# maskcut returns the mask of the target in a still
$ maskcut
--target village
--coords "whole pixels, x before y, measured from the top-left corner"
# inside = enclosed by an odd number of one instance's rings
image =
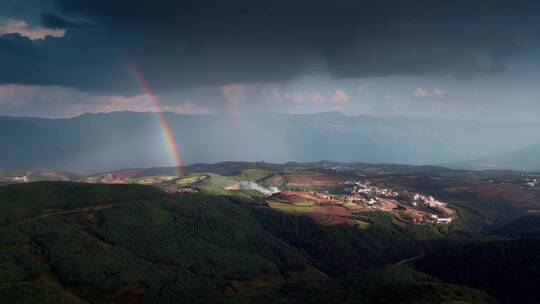
[[[2,182],[11,183],[27,183],[31,181],[29,176],[28,175],[24,175],[22,176],[4,177],[3,178]]]
[[[409,224],[417,224],[428,223],[442,225],[449,224],[458,217],[457,212],[449,207],[447,203],[440,201],[432,196],[405,190],[394,190],[384,186],[373,184],[368,180],[354,182],[346,181],[341,185],[345,186],[344,191],[336,191],[332,194],[328,191],[292,191],[288,190],[274,193],[267,193],[266,204],[271,208],[290,213],[301,213],[312,217],[318,221],[325,224],[354,223],[365,214],[378,211],[391,213],[398,223]]]
[[[438,200],[430,195],[426,195],[414,192],[404,191],[398,191],[381,186],[374,185],[369,180],[356,182],[346,182],[346,184],[353,185],[345,190],[350,193],[341,197],[348,202],[357,202],[369,206],[373,209],[378,209],[386,204],[395,205],[395,210],[399,210],[406,214],[410,215],[413,222],[430,222],[440,224],[447,224],[451,223],[453,219],[457,217],[457,213],[453,209],[449,208],[447,203]]]
[[[523,184],[528,187],[535,187],[540,183],[540,179],[535,176],[526,176],[528,177],[523,177],[522,180]]]

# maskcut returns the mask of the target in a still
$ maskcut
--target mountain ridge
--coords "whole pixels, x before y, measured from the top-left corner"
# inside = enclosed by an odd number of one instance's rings
[[[182,154],[184,164],[211,163],[229,160],[262,161],[282,163],[289,161],[309,162],[324,159],[342,162],[395,163],[417,165],[435,165],[469,161],[509,152],[540,142],[540,124],[500,124],[439,120],[403,117],[397,118],[358,115],[351,116],[336,112],[308,114],[264,114],[240,115],[233,119],[225,115],[189,115],[164,112]],[[42,169],[90,171],[94,173],[125,168],[171,166],[171,157],[163,140],[162,129],[154,113],[124,111],[108,113],[88,113],[76,117],[60,119],[0,116],[0,168],[33,170]],[[527,137],[514,135],[527,132]]]

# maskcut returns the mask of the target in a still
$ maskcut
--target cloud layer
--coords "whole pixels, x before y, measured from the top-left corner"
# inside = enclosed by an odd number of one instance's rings
[[[252,82],[283,82],[306,74],[323,73],[335,78],[356,78],[395,75],[450,75],[468,77],[493,73],[504,70],[506,60],[529,51],[531,42],[538,38],[539,1],[440,1],[426,0],[396,1],[340,0],[336,1],[308,0],[287,1],[275,0],[253,1],[244,0],[216,1],[207,0],[191,1],[164,0],[157,3],[150,1],[56,0],[57,13],[43,12],[43,27],[33,27],[20,23],[17,30],[4,31],[6,35],[0,36],[0,83],[71,86],[83,90],[110,94],[137,95],[141,90],[125,62],[129,59],[138,65],[151,85],[160,92],[197,86]],[[61,37],[47,40],[46,36]]]
[[[50,28],[38,26],[32,26],[22,20],[9,19],[4,22],[0,24],[0,36],[8,34],[17,34],[23,37],[27,38],[31,40],[42,40],[48,37],[52,37],[59,38],[65,35],[66,30],[62,28]]]

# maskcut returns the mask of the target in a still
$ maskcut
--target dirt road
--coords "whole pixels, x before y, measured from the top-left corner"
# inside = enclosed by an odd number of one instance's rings
[[[97,205],[78,208],[71,209],[67,210],[52,212],[48,213],[44,213],[37,216],[25,219],[17,223],[17,225],[19,225],[33,222],[41,219],[46,218],[53,216],[56,216],[69,214],[82,213],[90,211],[97,211],[111,208],[115,206],[114,204],[108,204],[106,205]]]
[[[423,254],[421,255],[409,258],[404,259],[395,264],[397,266],[409,263],[419,259],[425,256],[425,254]]]

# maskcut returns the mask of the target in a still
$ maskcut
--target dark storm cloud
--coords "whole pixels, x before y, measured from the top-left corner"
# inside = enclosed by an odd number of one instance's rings
[[[41,16],[43,25],[49,28],[59,28],[64,29],[77,27],[78,26],[76,23],[70,22],[63,18],[54,14],[48,13],[43,13]]]
[[[0,82],[69,85],[88,90],[133,93],[136,87],[125,63],[127,57],[137,64],[152,84],[163,91],[174,88],[237,82],[283,81],[305,74],[323,72],[337,78],[354,78],[408,74],[449,74],[464,78],[506,70],[505,59],[529,51],[530,43],[538,40],[540,3],[536,1],[446,1],[424,0],[403,1],[319,0],[267,0],[263,1],[241,0],[224,1],[210,0],[173,1],[109,0],[56,0],[61,15],[43,15],[45,26],[69,28],[65,37],[35,42],[9,36],[0,36]],[[85,20],[84,26],[74,28],[69,20]]]

